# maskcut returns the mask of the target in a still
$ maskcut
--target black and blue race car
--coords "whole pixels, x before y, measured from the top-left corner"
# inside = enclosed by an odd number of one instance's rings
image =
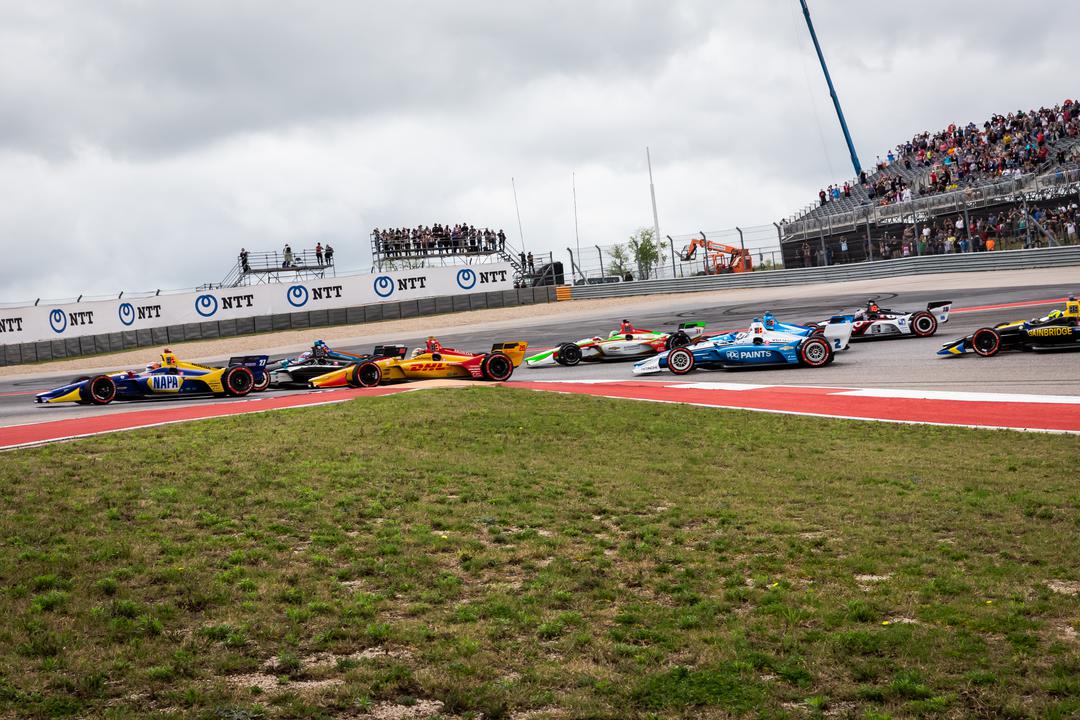
[[[226,367],[211,367],[179,360],[170,350],[164,349],[160,362],[151,363],[141,372],[131,370],[122,372],[80,377],[65,385],[36,395],[35,402],[45,404],[70,402],[93,405],[106,405],[115,400],[135,400],[149,397],[200,394],[238,397],[268,388],[270,377],[266,369],[268,355],[233,357]]]

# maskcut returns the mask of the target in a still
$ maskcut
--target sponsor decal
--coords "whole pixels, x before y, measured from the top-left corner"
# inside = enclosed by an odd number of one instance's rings
[[[66,313],[59,309],[52,309],[49,314],[49,323],[52,330],[58,334],[62,333],[67,329],[68,322]]]
[[[23,320],[22,317],[9,317],[7,318],[0,318],[0,333],[15,332],[21,332],[23,329],[22,324]]]
[[[221,297],[221,309],[226,310],[245,307],[249,308],[254,307],[253,300],[255,299],[253,294],[225,296]]]
[[[1036,337],[1070,336],[1073,332],[1072,328],[1064,327],[1050,327],[1044,328],[1031,329],[1027,331],[1029,336]]]
[[[289,287],[286,293],[286,299],[291,306],[298,308],[302,307],[308,302],[309,296],[309,291],[304,285],[294,285]]]
[[[120,304],[118,308],[118,314],[120,322],[125,326],[129,326],[133,324],[135,320],[135,311],[133,305],[130,303],[125,302]]]
[[[480,279],[480,284],[485,284],[503,282],[507,280],[508,271],[504,270],[497,270],[493,271],[483,271],[479,273]]]
[[[391,296],[396,288],[393,280],[391,277],[384,275],[380,275],[375,278],[373,285],[374,293],[381,298],[387,298]]]
[[[137,319],[141,320],[146,319],[154,319],[162,317],[160,313],[161,309],[161,305],[146,305],[144,306],[140,306],[136,309]]]
[[[175,392],[179,391],[181,384],[181,378],[176,375],[155,375],[150,377],[150,387],[155,391],[169,392],[171,391]]]
[[[727,357],[733,359],[746,360],[771,358],[773,353],[769,350],[732,350],[727,352]]]
[[[311,296],[312,300],[318,300],[336,298],[341,298],[343,285],[334,285],[332,286],[328,286],[316,287],[311,289]]]
[[[478,277],[476,272],[470,268],[463,268],[457,272],[456,281],[459,287],[465,290],[472,289],[477,283]]]
[[[424,362],[411,365],[409,369],[415,371],[433,371],[445,369],[447,367],[447,363],[441,362]]]
[[[218,302],[217,297],[207,294],[197,296],[194,303],[196,312],[203,317],[211,317],[218,311]]]
[[[402,291],[406,290],[425,289],[427,276],[416,276],[414,277],[397,279],[397,289]]]

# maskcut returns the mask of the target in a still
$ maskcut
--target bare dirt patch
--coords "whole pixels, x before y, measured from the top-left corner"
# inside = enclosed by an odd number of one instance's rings
[[[1070,596],[1075,596],[1080,594],[1080,581],[1052,580],[1047,583],[1047,587],[1053,592]]]

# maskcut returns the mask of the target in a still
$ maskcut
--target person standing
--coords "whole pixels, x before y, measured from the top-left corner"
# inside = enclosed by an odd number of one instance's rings
[[[250,271],[249,261],[248,257],[248,253],[245,248],[242,248],[239,255],[239,260],[241,265],[242,271],[246,273]]]
[[[315,250],[317,263],[321,268],[324,263],[323,248],[321,244],[317,242]]]
[[[535,268],[535,264],[533,255],[530,251],[527,256],[527,261],[528,267],[530,274],[534,274],[536,272]]]
[[[334,251],[331,245],[329,243],[325,246],[324,253],[325,261],[326,265],[333,265],[333,259]]]
[[[294,257],[293,252],[289,244],[286,244],[283,251],[283,267],[285,268],[292,267],[294,263]]]

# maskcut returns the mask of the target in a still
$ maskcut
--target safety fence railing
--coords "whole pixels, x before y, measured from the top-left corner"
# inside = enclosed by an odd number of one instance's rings
[[[937,273],[994,271],[1063,266],[1080,266],[1080,246],[1060,247],[900,258],[892,260],[759,272],[690,277],[673,279],[669,278],[595,285],[575,286],[572,290],[572,299],[580,299],[657,294],[698,292],[735,288],[764,287],[851,281]]]

